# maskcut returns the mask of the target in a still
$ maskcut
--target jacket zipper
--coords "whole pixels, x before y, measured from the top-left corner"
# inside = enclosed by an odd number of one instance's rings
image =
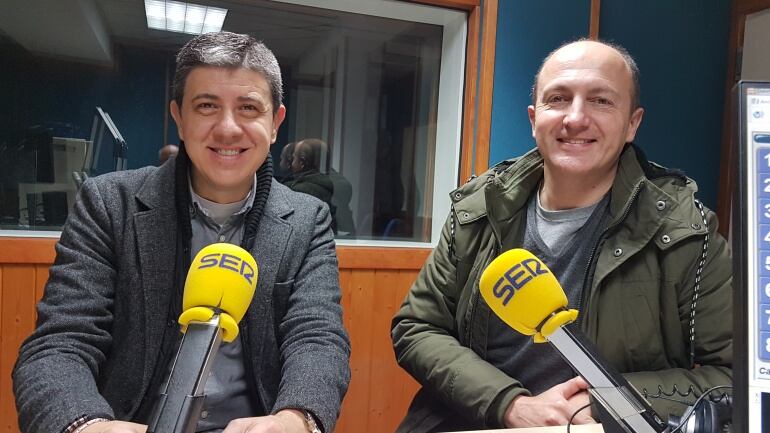
[[[606,228],[601,234],[597,242],[593,247],[589,256],[589,260],[584,275],[584,283],[577,302],[579,314],[578,316],[577,323],[578,327],[582,329],[583,319],[587,316],[587,312],[584,308],[585,295],[588,290],[590,292],[593,281],[593,272],[591,272],[595,267],[596,252],[598,248],[606,239],[606,234],[619,225],[624,221],[641,190],[641,183],[636,186],[636,187],[627,206],[618,222],[611,226]]]
[[[471,348],[471,336],[473,327],[471,324],[475,322],[476,307],[481,298],[480,293],[480,289],[478,288],[479,282],[474,282],[474,288],[469,300],[469,310],[466,316],[465,325],[465,330],[466,344]],[[501,248],[499,240],[497,245],[493,248],[492,257],[495,258],[500,254]],[[474,280],[480,280],[480,273],[474,277]],[[489,265],[489,261],[483,268],[484,269]]]

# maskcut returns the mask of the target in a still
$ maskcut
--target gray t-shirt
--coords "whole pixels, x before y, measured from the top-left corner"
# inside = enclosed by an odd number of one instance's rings
[[[526,222],[522,247],[541,259],[555,275],[565,291],[571,308],[578,308],[583,289],[583,284],[591,251],[596,244],[606,223],[609,195],[594,205],[584,208],[553,212],[539,208],[536,191],[528,203]],[[492,313],[488,325],[487,360],[511,377],[515,378],[534,395],[538,394],[575,376],[571,368],[550,344],[535,344],[530,336],[525,336],[513,330]]]

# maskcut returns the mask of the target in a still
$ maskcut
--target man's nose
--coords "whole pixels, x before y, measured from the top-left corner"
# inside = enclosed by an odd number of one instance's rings
[[[568,111],[565,115],[564,120],[564,125],[569,128],[587,128],[589,121],[589,117],[586,108],[585,102],[578,98],[574,98],[570,106]]]
[[[240,138],[243,132],[241,127],[236,118],[236,114],[228,110],[223,110],[221,115],[216,124],[214,130],[214,138],[224,143],[224,144],[228,144]]]

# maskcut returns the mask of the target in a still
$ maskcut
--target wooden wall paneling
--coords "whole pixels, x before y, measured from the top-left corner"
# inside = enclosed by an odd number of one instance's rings
[[[416,276],[415,271],[377,271],[374,289],[374,306],[371,317],[372,333],[368,336],[372,339],[371,352],[371,374],[368,399],[370,408],[368,416],[368,432],[394,432],[405,413],[406,407],[413,396],[404,394],[404,383],[414,382],[396,363],[390,336],[391,319],[400,306],[403,297]]]
[[[432,250],[425,248],[399,248],[365,247],[337,247],[337,251],[340,269],[420,269],[428,257]]]
[[[4,288],[3,279],[3,272],[4,264],[0,262],[0,331],[1,331],[1,326],[3,319],[3,313],[2,308],[3,302],[3,286]],[[0,332],[0,349],[0,353],[2,353],[2,344],[4,340],[2,333]],[[0,393],[0,401],[2,401],[2,396]]]
[[[350,311],[353,302],[352,298],[352,294],[350,290],[351,285],[352,271],[348,269],[340,269],[341,304],[343,309],[343,324],[346,330],[351,334]],[[355,411],[357,408],[349,407],[348,401],[350,393],[348,392],[341,408],[340,416],[336,425],[335,432],[341,433],[352,431],[346,426],[349,424],[348,419],[356,415]],[[351,339],[354,336],[350,335]],[[351,346],[351,353],[353,349]]]
[[[369,411],[368,392],[371,380],[371,367],[370,363],[372,347],[371,335],[372,331],[371,313],[374,308],[373,288],[376,274],[374,270],[357,270],[352,272],[347,282],[347,287],[343,287],[343,308],[347,315],[346,325],[351,337],[351,357],[350,361],[351,375],[351,381],[341,411],[341,416],[343,423],[336,431],[340,433],[368,432],[367,420]]]
[[[55,257],[55,245],[58,239],[54,238],[33,238],[11,237],[0,237],[0,264],[17,264],[30,263],[35,264],[39,263],[52,264]]]
[[[36,297],[34,289],[36,282],[35,265],[23,264],[25,265],[4,265],[2,270],[3,288],[0,307],[1,313],[0,331],[2,348],[0,355],[0,428],[4,431],[13,432],[17,431],[17,419],[12,389],[11,372],[17,357],[20,345],[33,329],[35,321],[35,313],[34,308]]]
[[[420,387],[419,383],[415,380],[397,364],[390,339],[390,322],[388,322],[388,348],[390,352],[391,363],[389,364],[391,369],[386,373],[386,377],[391,378],[397,386],[390,400],[392,406],[388,416],[392,419],[391,424],[393,428],[389,432],[395,431],[395,429],[407,412],[408,407],[417,391]],[[394,280],[390,292],[393,299],[393,307],[391,318],[397,312],[404,300],[405,296],[416,279],[418,275],[417,271],[402,270],[398,272],[397,276]]]
[[[43,295],[45,286],[47,282],[49,276],[49,272],[50,264],[36,264],[35,267],[35,285],[34,289],[35,297],[34,295],[35,302],[34,300],[35,305],[39,302]],[[36,309],[35,314],[36,316]]]

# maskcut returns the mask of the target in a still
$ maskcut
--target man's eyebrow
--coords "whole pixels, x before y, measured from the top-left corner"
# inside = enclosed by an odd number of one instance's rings
[[[251,101],[256,102],[265,103],[264,97],[260,96],[239,96],[238,95],[237,100],[241,102],[247,102]]]
[[[549,92],[560,91],[568,91],[570,90],[569,86],[562,84],[555,84],[557,85],[547,86],[549,85],[543,86],[543,93]]]
[[[596,86],[588,89],[588,93],[593,95],[598,94],[605,94],[618,95],[621,93],[616,90],[610,87],[606,86]],[[562,84],[557,84],[551,87],[545,86],[543,89],[543,94],[555,92],[568,92],[572,93],[574,90],[570,86]]]
[[[620,92],[611,87],[605,86],[602,86],[598,87],[590,88],[589,93],[594,94],[603,94],[620,95]]]
[[[217,95],[206,93],[202,93],[195,96],[190,100],[193,101],[200,99],[212,99],[216,100],[220,99]]]

